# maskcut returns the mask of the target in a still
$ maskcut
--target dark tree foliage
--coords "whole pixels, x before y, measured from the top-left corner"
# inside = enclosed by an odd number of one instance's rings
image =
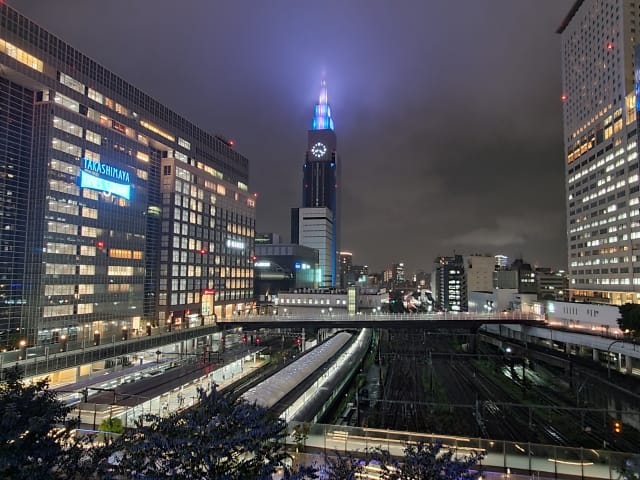
[[[18,367],[6,370],[4,382],[0,382],[0,479],[39,479],[60,478],[60,472],[65,469],[66,462],[73,462],[80,453],[71,438],[73,425],[66,421],[70,408],[56,398],[56,393],[48,389],[48,379],[31,384],[22,383]]]
[[[355,480],[361,478],[367,464],[366,462],[354,456],[350,453],[344,456],[339,453],[341,452],[336,451],[333,456],[325,455],[325,463],[323,468],[326,480]]]
[[[270,479],[277,468],[282,466],[287,457],[284,446],[286,433],[285,422],[270,416],[265,409],[239,401],[234,401],[214,390],[209,395],[200,390],[200,403],[190,409],[172,414],[164,419],[150,414],[137,423],[136,429],[127,432],[106,446],[94,449],[90,452],[91,460],[84,463],[87,468],[93,469],[99,478],[138,478],[142,479],[171,478],[175,480],[210,479],[240,480],[253,479]],[[314,478],[312,467],[293,471],[285,469],[285,478]]]
[[[456,457],[453,449],[445,448],[441,442],[421,443],[407,445],[404,450],[404,457],[399,460],[390,457],[389,452],[381,451],[378,457],[383,473],[384,480],[470,480],[475,479],[479,476],[480,472],[474,469],[482,458],[481,454],[474,452],[466,456]]]
[[[620,318],[618,318],[618,324],[621,330],[624,331],[629,330],[633,336],[638,336],[640,333],[640,304],[627,303],[619,307]]]

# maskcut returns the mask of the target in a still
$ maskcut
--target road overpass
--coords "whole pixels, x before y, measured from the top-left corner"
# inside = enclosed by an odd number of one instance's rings
[[[544,326],[546,322],[543,316],[530,313],[517,312],[502,312],[484,313],[464,312],[456,313],[452,312],[430,313],[383,314],[373,313],[351,315],[344,313],[305,315],[247,315],[235,316],[218,320],[217,324],[222,327],[241,327],[251,330],[263,328],[347,328],[424,329],[428,330],[443,329],[463,329],[475,331],[484,325],[500,324],[507,325]]]

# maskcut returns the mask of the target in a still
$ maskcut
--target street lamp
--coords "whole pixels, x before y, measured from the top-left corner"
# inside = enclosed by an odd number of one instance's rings
[[[611,378],[610,365],[610,351],[612,346],[617,343],[624,343],[624,340],[616,340],[612,342],[608,345],[607,352],[607,376],[609,380]]]
[[[61,343],[60,351],[62,352],[66,351],[67,343],[67,336],[64,334],[60,336],[60,345]]]
[[[18,359],[21,360],[25,360],[27,356],[26,353],[26,340],[21,340],[19,343],[19,349],[20,351]]]

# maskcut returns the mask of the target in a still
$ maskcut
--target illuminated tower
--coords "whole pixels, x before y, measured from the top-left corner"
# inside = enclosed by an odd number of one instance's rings
[[[307,245],[319,249],[320,269],[319,286],[324,287],[332,287],[336,286],[337,266],[337,253],[339,246],[339,225],[340,215],[339,186],[340,172],[333,121],[328,101],[326,83],[322,81],[318,102],[315,106],[312,127],[308,132],[308,143],[303,172],[303,183],[302,208],[292,211],[292,229],[291,236],[292,242],[306,245],[305,240],[314,237],[316,245]],[[322,232],[317,231],[318,212],[324,212],[321,216]],[[317,247],[320,242],[324,247]],[[321,243],[319,236],[323,237]]]

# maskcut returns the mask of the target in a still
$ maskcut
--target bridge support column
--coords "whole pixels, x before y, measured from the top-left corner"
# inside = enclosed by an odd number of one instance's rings
[[[630,375],[631,373],[632,375],[632,357],[628,355],[625,355],[625,373]]]
[[[593,348],[592,351],[592,360],[595,362],[599,362],[599,350],[595,348]]]
[[[565,352],[567,356],[570,356],[573,345],[569,343],[565,343]]]
[[[306,348],[305,346],[306,342],[306,332],[304,328],[302,329],[301,338],[301,351],[304,352]]]

